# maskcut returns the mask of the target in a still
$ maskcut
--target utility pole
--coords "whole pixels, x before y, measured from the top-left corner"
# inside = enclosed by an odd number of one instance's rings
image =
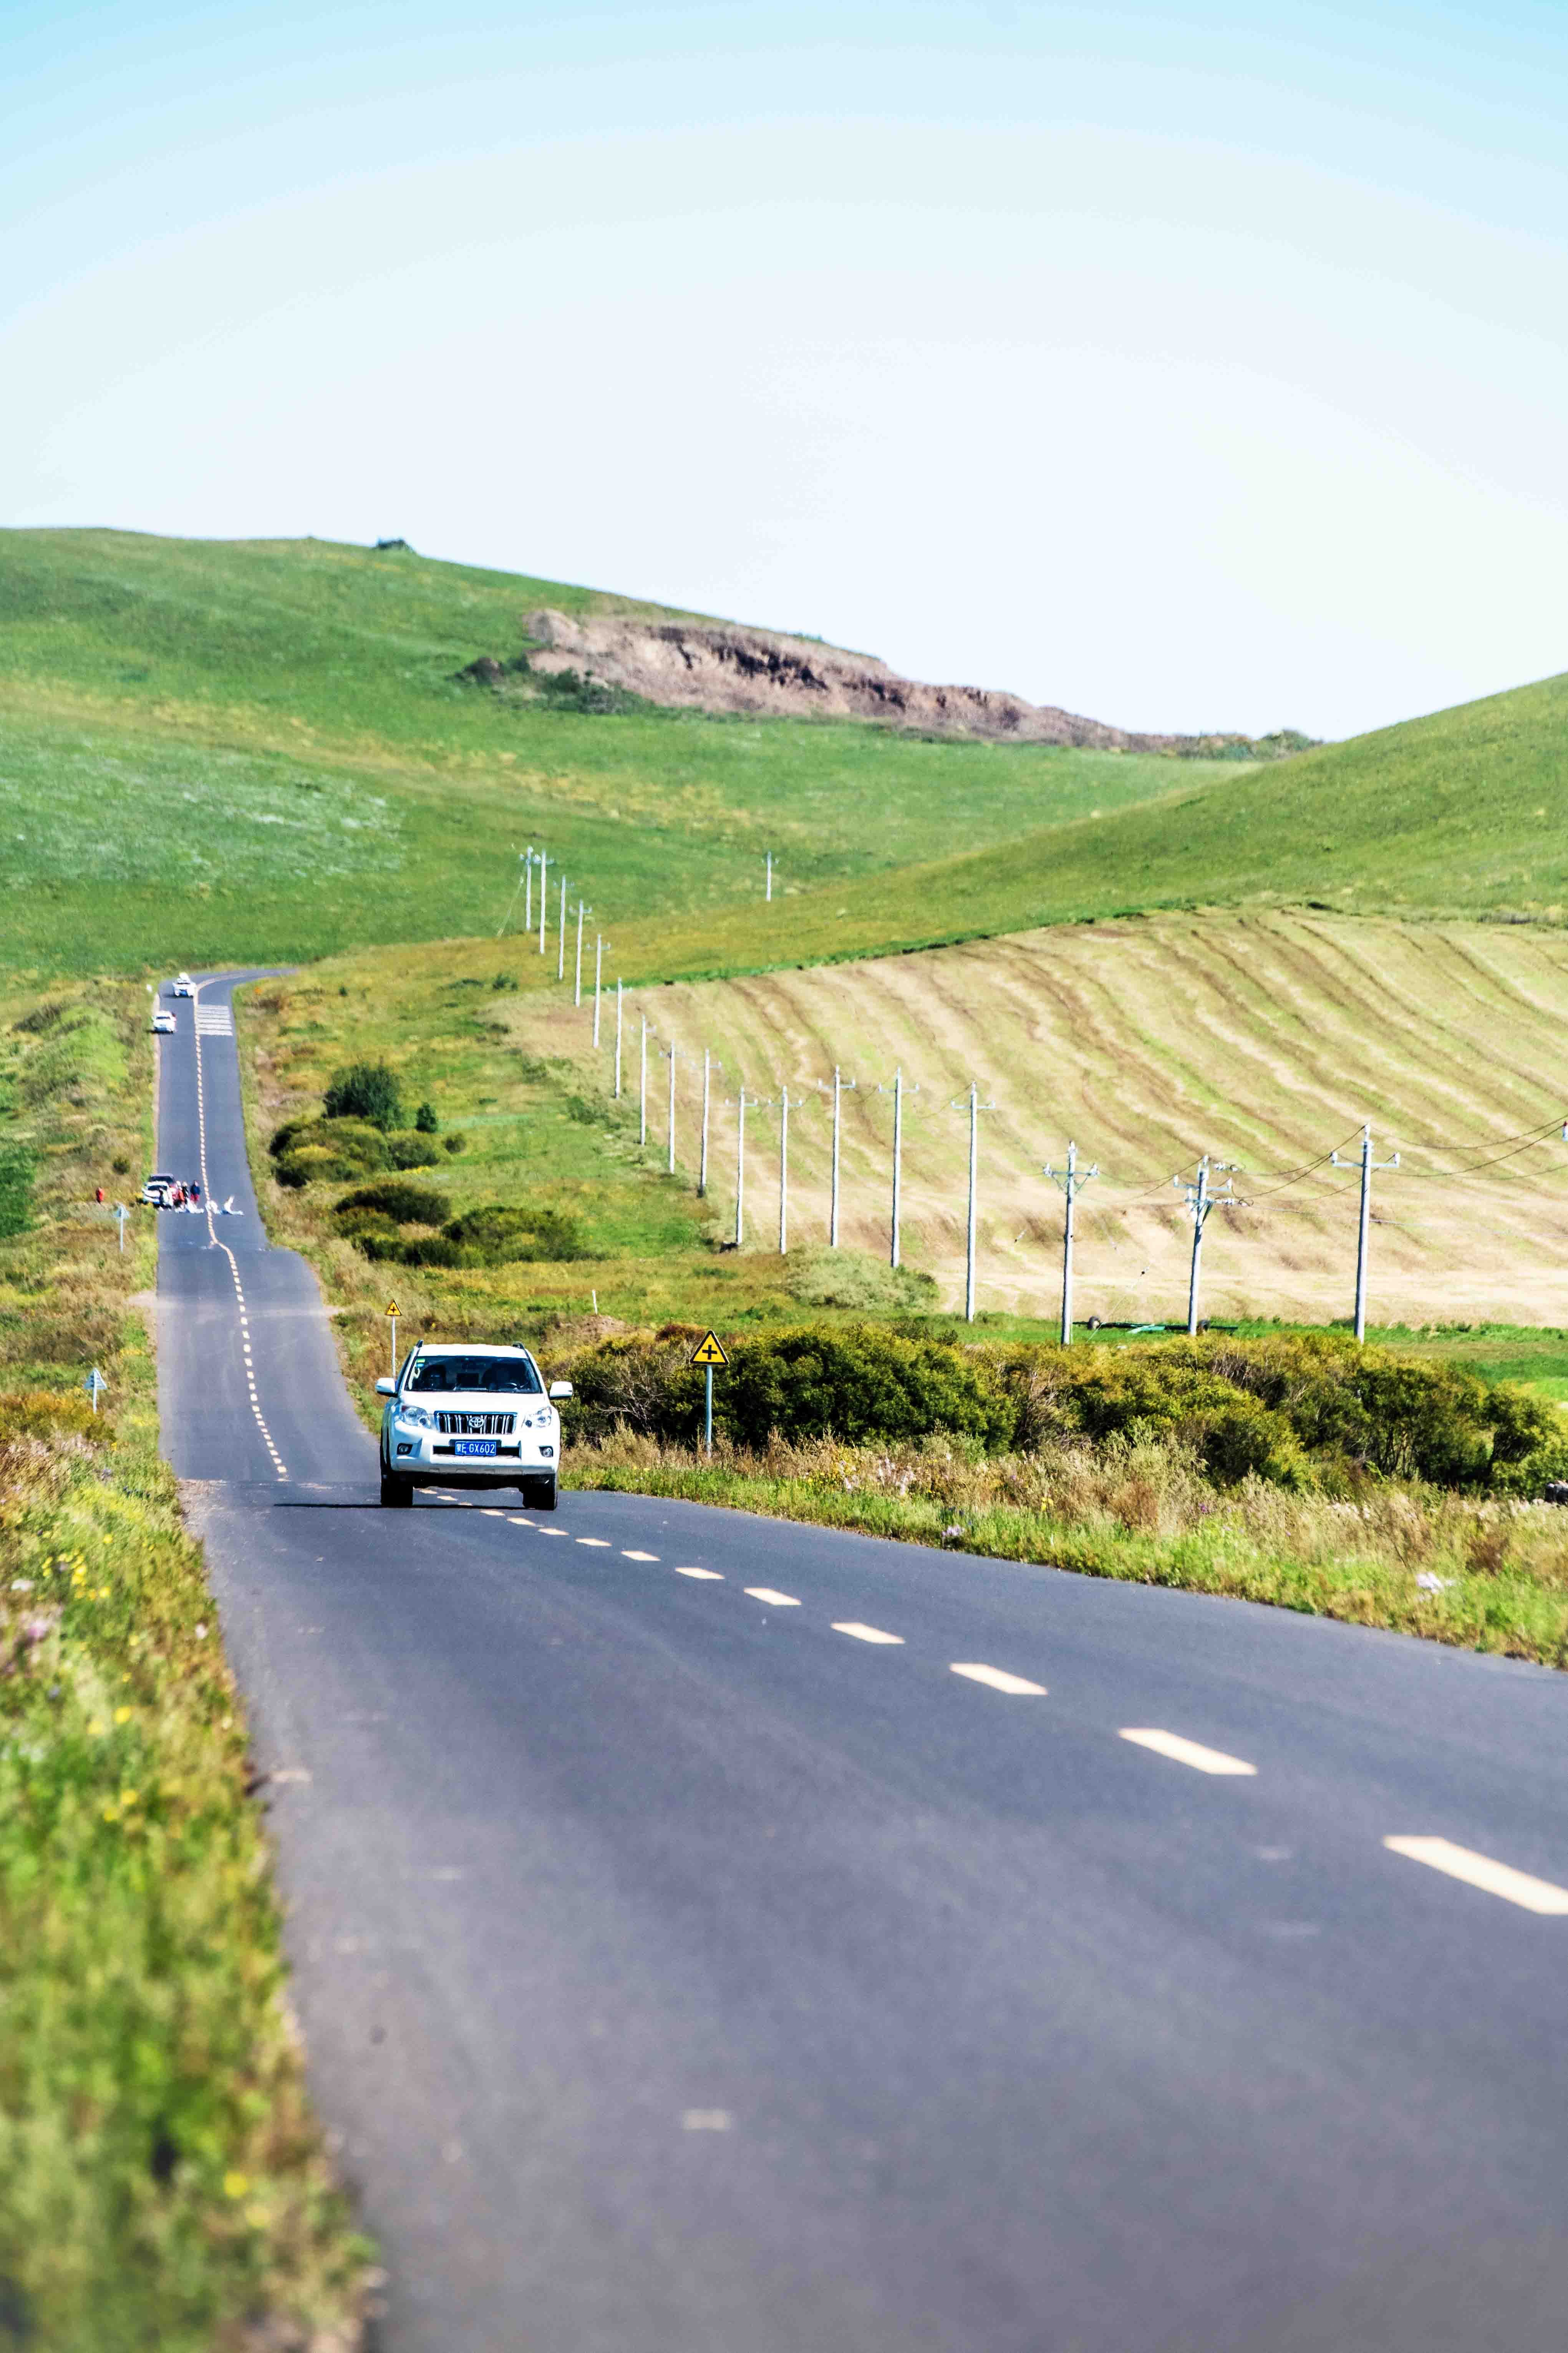
[[[963,1108],[966,1100],[969,1114],[969,1166],[966,1264],[965,1320],[973,1323],[975,1314],[977,1161],[978,1114],[981,1109],[992,1110],[996,1107],[994,1102],[980,1105],[976,1082],[972,1081],[967,1098],[953,1099],[952,1108]]]
[[[565,877],[562,876],[560,881],[558,943],[558,982],[563,981],[564,970],[564,942],[566,924],[567,886]]]
[[[616,1029],[614,1090],[614,1099],[618,1101],[622,1096],[623,1030],[623,983],[617,976],[616,987]]]
[[[676,1042],[672,1039],[667,1050],[668,1068],[668,1173],[673,1176],[675,1172],[676,1071],[678,1050]]]
[[[582,1000],[582,977],[584,905],[580,898],[577,904],[576,923],[574,990],[574,1008],[580,1008]]]
[[[890,1246],[889,1263],[896,1270],[900,1263],[901,1176],[902,1114],[905,1092],[919,1092],[918,1086],[906,1090],[900,1067],[896,1071],[892,1092],[894,1106]]]
[[[647,1042],[648,1024],[646,1017],[641,1017],[641,1032],[639,1097],[639,1145],[646,1147],[647,1136]]]
[[[738,1111],[736,1178],[736,1203],[734,1245],[739,1250],[743,1244],[743,1195],[745,1113],[748,1107],[758,1107],[763,1099],[748,1097],[742,1082],[736,1100]]]
[[[710,1049],[704,1049],[700,1143],[698,1194],[700,1198],[706,1198],[708,1180],[710,1078],[712,1068],[722,1068],[722,1064],[714,1064]]]
[[[593,1034],[593,1045],[595,1051],[599,1049],[601,1040],[601,996],[602,976],[602,935],[595,936]]]
[[[1061,1345],[1070,1345],[1072,1335],[1072,1261],[1075,1224],[1075,1205],[1078,1193],[1100,1173],[1097,1163],[1081,1171],[1078,1168],[1076,1142],[1069,1142],[1066,1166],[1063,1170],[1047,1163],[1042,1173],[1064,1189],[1065,1200],[1063,1272],[1061,1314]]]
[[[787,1082],[781,1088],[780,1105],[781,1113],[779,1202],[779,1255],[784,1256],[787,1251],[788,1176],[788,1124],[791,1101]],[[796,1101],[795,1107],[799,1109],[805,1100],[804,1096]]]
[[[525,855],[525,919],[524,929],[525,936],[531,935],[532,929],[532,881],[533,850],[531,844]]]
[[[845,1086],[854,1090],[858,1082],[843,1082],[839,1066],[836,1065],[834,1070],[829,1239],[829,1248],[837,1249],[839,1245],[840,1155],[841,1125],[841,1093]]]
[[[547,884],[548,855],[542,849],[539,854],[540,894],[539,935],[539,954],[543,956],[546,951]]]
[[[519,862],[524,870],[518,879],[496,934],[499,940],[503,934],[514,911],[517,897],[522,894],[527,881],[531,880],[531,851],[525,853],[518,853]],[[525,913],[525,934],[529,926],[528,918]]]
[[[1187,1330],[1190,1337],[1197,1332],[1201,1256],[1204,1230],[1209,1215],[1217,1203],[1234,1199],[1233,1188],[1227,1184],[1219,1189],[1210,1185],[1211,1175],[1227,1175],[1237,1165],[1212,1161],[1206,1154],[1199,1159],[1196,1183],[1174,1176],[1170,1182],[1186,1194],[1185,1208],[1194,1226],[1190,1278]]]
[[[1367,1274],[1368,1271],[1371,1182],[1372,1171],[1397,1169],[1401,1159],[1396,1152],[1391,1159],[1380,1163],[1373,1159],[1370,1124],[1364,1122],[1359,1159],[1361,1173],[1354,1324],[1354,1335],[1357,1343],[1364,1343]],[[1331,1155],[1331,1164],[1337,1167],[1354,1166],[1355,1161],[1342,1160],[1337,1150]],[[1568,1138],[1568,1124],[1563,1132]]]
[[[771,850],[766,853],[765,872],[765,901],[771,902],[773,892],[773,856]]]

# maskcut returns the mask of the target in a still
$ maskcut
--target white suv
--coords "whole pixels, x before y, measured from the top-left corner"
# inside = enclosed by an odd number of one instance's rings
[[[421,1343],[407,1356],[395,1378],[379,1379],[376,1391],[390,1399],[384,1412],[380,1446],[381,1501],[384,1505],[410,1505],[415,1486],[517,1486],[535,1509],[556,1509],[562,1426],[554,1401],[573,1395],[568,1382],[544,1384],[531,1353],[522,1347],[457,1344],[431,1345]]]

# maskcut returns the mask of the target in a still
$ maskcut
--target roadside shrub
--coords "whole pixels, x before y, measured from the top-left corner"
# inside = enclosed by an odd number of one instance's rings
[[[579,1221],[568,1212],[488,1204],[468,1210],[445,1226],[445,1236],[455,1244],[476,1254],[469,1263],[489,1264],[531,1261],[554,1262],[579,1260],[593,1255],[584,1238]]]
[[[985,1365],[950,1345],[905,1337],[870,1324],[837,1328],[801,1327],[740,1342],[731,1347],[731,1366],[715,1388],[715,1422],[730,1440],[747,1445],[832,1435],[851,1443],[872,1440],[896,1442],[945,1430],[994,1449],[1010,1444],[1016,1409]],[[619,1425],[655,1438],[690,1438],[701,1411],[702,1376],[689,1361],[694,1331],[668,1336],[611,1338],[574,1363],[574,1425],[587,1438],[607,1435]]]
[[[427,1100],[417,1106],[415,1116],[415,1129],[424,1134],[433,1134],[437,1132],[438,1121],[433,1105]]]
[[[391,1165],[387,1140],[373,1124],[353,1118],[290,1123],[278,1134],[288,1140],[275,1153],[275,1173],[280,1185],[297,1188],[314,1181],[345,1181],[375,1174]]]
[[[328,1087],[323,1103],[323,1116],[328,1119],[352,1117],[364,1120],[384,1131],[404,1125],[402,1094],[396,1077],[384,1062],[352,1064],[335,1072]]]
[[[447,1134],[442,1140],[442,1148],[449,1155],[457,1155],[467,1148],[467,1135],[458,1130]]]
[[[418,1267],[455,1268],[485,1263],[475,1254],[468,1251],[444,1235],[438,1234],[402,1241],[395,1251],[388,1250],[376,1254],[388,1257],[396,1256],[403,1263]]]
[[[395,1260],[415,1267],[487,1268],[516,1262],[574,1260],[593,1256],[577,1219],[564,1212],[487,1203],[452,1218],[450,1198],[436,1188],[397,1178],[358,1188],[336,1204],[334,1213],[341,1230],[368,1257],[378,1261]],[[405,1237],[397,1227],[413,1224],[441,1227],[441,1232]]]
[[[342,1198],[334,1206],[334,1215],[340,1221],[360,1213],[371,1213],[400,1224],[421,1224],[436,1227],[443,1226],[453,1213],[449,1197],[437,1188],[396,1178],[390,1178],[361,1188]]]
[[[435,1156],[436,1148],[426,1136],[413,1129],[393,1131],[385,1138],[387,1156],[392,1167],[400,1170],[428,1166]]]
[[[1356,1345],[1347,1336],[1311,1333],[1243,1341],[1221,1335],[1113,1350],[1035,1348],[1006,1359],[1004,1378],[1019,1403],[1019,1443],[1027,1446],[1078,1430],[1099,1440],[1136,1428],[1184,1435],[1223,1482],[1251,1471],[1282,1484],[1357,1470],[1388,1477],[1415,1477],[1454,1488],[1485,1484],[1511,1461],[1522,1460],[1558,1428],[1550,1410],[1517,1386],[1489,1387],[1462,1367],[1429,1364]],[[1244,1398],[1268,1411],[1271,1424],[1251,1420],[1247,1439],[1230,1419]]]
[[[742,1443],[761,1444],[774,1433],[787,1440],[829,1433],[852,1444],[869,1439],[904,1440],[941,1430],[974,1437],[989,1449],[1013,1443],[1017,1409],[980,1357],[950,1345],[897,1335],[875,1324],[839,1328],[804,1327],[745,1342],[736,1351],[722,1387],[721,1416],[725,1429]]]
[[[1568,1434],[1560,1433],[1525,1456],[1494,1467],[1490,1484],[1495,1491],[1509,1496],[1541,1499],[1548,1483],[1568,1482]]]

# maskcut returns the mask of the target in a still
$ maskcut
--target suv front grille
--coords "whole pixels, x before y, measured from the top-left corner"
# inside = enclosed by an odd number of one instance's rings
[[[500,1412],[437,1410],[436,1417],[437,1427],[443,1435],[471,1437],[508,1437],[513,1434],[515,1424],[515,1414]]]

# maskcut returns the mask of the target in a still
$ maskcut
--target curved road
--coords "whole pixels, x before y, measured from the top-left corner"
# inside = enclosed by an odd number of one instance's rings
[[[159,1160],[243,1214],[161,1219],[160,1362],[164,1445],[195,1507],[268,1789],[313,2090],[391,2272],[384,2353],[1563,2353],[1568,2302],[1568,1677],[1260,1609],[1062,1576],[638,1497],[569,1493],[554,1519],[420,1496],[411,1514],[377,1508],[374,1447],[349,1404],[311,1271],[264,1240],[246,1169],[226,978],[162,1043]]]

